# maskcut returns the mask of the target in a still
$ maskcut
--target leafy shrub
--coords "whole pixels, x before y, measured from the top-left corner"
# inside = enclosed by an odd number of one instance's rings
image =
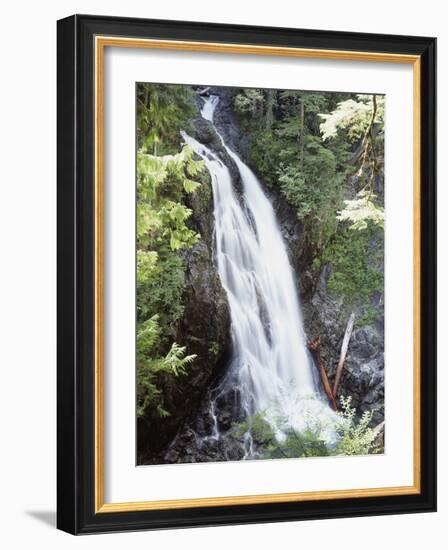
[[[264,95],[264,91],[259,89],[253,88],[245,88],[247,89],[242,89],[241,93],[237,94],[233,99],[235,110],[240,114],[252,116],[263,112]]]
[[[151,413],[161,417],[170,415],[164,407],[163,397],[162,393],[156,384],[157,378],[162,374],[166,374],[172,376],[179,376],[186,373],[186,368],[194,359],[196,355],[185,355],[186,348],[173,343],[167,354],[163,357],[151,358],[153,348],[157,343],[160,337],[160,330],[157,315],[154,316],[142,323],[137,334],[137,417],[144,416],[151,408]]]
[[[337,219],[341,221],[347,221],[351,223],[350,228],[351,229],[360,231],[369,227],[369,224],[374,224],[384,229],[384,208],[376,205],[373,201],[376,197],[376,195],[365,190],[361,190],[353,200],[344,200],[345,208],[339,212],[338,211]]]
[[[338,430],[340,435],[340,439],[337,446],[335,454],[346,455],[365,455],[371,452],[376,435],[373,429],[369,427],[372,417],[372,413],[367,411],[363,413],[360,419],[356,422],[356,413],[355,409],[351,407],[352,396],[348,397],[341,397],[341,404],[342,410],[338,413],[342,421],[338,425]]]
[[[284,441],[280,442],[277,441],[268,446],[263,455],[267,458],[282,458],[317,457],[328,456],[331,454],[330,449],[320,435],[311,429],[300,433],[293,429],[286,430]]]
[[[184,261],[178,254],[172,253],[160,258],[152,269],[150,276],[143,281],[138,281],[137,286],[137,321],[142,322],[157,313],[162,330],[161,338],[162,342],[168,337],[174,337],[176,323],[182,316],[184,311],[184,307],[182,299],[185,285],[185,268]]]
[[[142,83],[137,86],[137,133],[138,149],[145,152],[150,152],[156,155],[171,153],[178,150],[180,138],[178,130],[183,129],[187,131],[196,112],[196,108],[193,98],[193,91],[190,86],[175,86],[171,85]]]
[[[372,228],[361,231],[351,231],[347,229],[336,234],[326,248],[320,260],[321,263],[327,263],[331,265],[332,269],[328,284],[329,288],[338,295],[344,296],[349,304],[369,304],[374,293],[383,290],[384,276],[378,266],[383,249],[383,233]]]
[[[196,111],[191,88],[186,86],[177,86],[142,84],[137,89],[137,209],[136,213],[137,221],[137,416],[162,417],[170,414],[164,403],[162,384],[169,377],[178,377],[184,375],[195,356],[186,354],[186,348],[175,342],[177,324],[184,312],[183,297],[185,282],[185,263],[180,254],[181,250],[191,248],[201,236],[188,226],[192,212],[184,202],[186,194],[195,193],[201,186],[196,180],[204,170],[204,162],[196,160],[190,147],[180,145],[180,129],[186,129]]]

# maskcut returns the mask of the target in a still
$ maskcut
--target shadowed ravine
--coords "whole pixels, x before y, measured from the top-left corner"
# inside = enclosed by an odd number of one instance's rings
[[[215,441],[225,445],[226,434],[217,421],[221,405],[231,412],[230,425],[244,420],[248,425],[242,437],[243,458],[257,458],[257,452],[250,429],[251,417],[262,413],[280,441],[284,430],[291,427],[299,431],[306,428],[306,420],[309,415],[329,425],[327,438],[331,439],[333,413],[319,390],[311,357],[307,349],[299,300],[296,288],[294,272],[290,264],[283,239],[271,204],[265,195],[257,178],[247,165],[226,144],[223,138],[215,128],[224,148],[238,169],[242,184],[242,196],[241,201],[234,189],[230,171],[213,151],[183,132],[183,139],[205,162],[211,176],[214,206],[215,260],[222,285],[227,295],[231,318],[232,356],[225,375],[208,396],[208,412],[211,420],[207,434],[195,438],[199,447]],[[213,96],[206,98],[200,115],[213,124],[213,114],[220,98]],[[221,459],[229,459],[225,452]]]

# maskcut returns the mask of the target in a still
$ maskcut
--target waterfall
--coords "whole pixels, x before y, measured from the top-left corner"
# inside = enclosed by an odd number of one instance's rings
[[[300,305],[294,274],[273,208],[254,173],[227,144],[215,127],[223,146],[237,167],[242,183],[242,198],[238,196],[234,188],[230,171],[214,152],[182,131],[183,139],[205,162],[211,176],[214,204],[215,254],[217,269],[229,303],[233,354],[226,376],[218,388],[220,392],[234,388],[239,392],[241,409],[248,418],[261,412],[281,441],[286,427],[304,431],[310,419],[324,421],[332,418],[334,414],[321,394],[314,375],[314,366],[306,344]],[[213,124],[214,111],[219,101],[219,96],[211,96],[204,100],[201,116]],[[219,437],[214,402],[211,403],[211,414],[214,420],[213,437]],[[251,457],[252,441],[248,432],[246,455]]]

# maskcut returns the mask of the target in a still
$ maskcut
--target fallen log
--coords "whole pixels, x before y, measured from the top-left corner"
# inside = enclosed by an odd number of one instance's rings
[[[197,90],[198,95],[203,96],[204,96],[208,95],[210,91],[210,87],[207,87],[201,90]]]
[[[350,339],[353,329],[355,314],[351,312],[346,328],[341,349],[339,361],[336,370],[333,388],[332,395],[336,398],[338,388],[341,377],[344,364],[348,349]]]
[[[317,368],[318,368],[323,388],[332,408],[336,411],[337,407],[334,395],[333,395],[326,371],[325,370],[321,356],[320,347],[320,336],[318,336],[312,340],[308,342],[308,347],[315,357],[316,363]]]

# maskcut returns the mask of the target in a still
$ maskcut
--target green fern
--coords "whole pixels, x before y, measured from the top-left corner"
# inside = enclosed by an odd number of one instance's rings
[[[338,430],[340,435],[340,439],[336,450],[336,454],[345,455],[368,455],[371,451],[376,435],[373,429],[369,427],[372,419],[372,413],[367,411],[363,413],[359,421],[356,421],[356,410],[351,407],[352,396],[348,397],[341,397],[341,410],[339,414],[341,421],[338,426]]]
[[[168,416],[169,412],[164,408],[162,391],[157,387],[157,381],[161,374],[178,377],[186,374],[188,365],[192,363],[197,355],[185,355],[187,349],[174,342],[169,351],[164,357],[151,358],[151,353],[160,336],[160,328],[158,322],[158,318],[156,315],[142,323],[137,336],[137,416],[141,417],[145,415],[149,408],[160,417]]]

